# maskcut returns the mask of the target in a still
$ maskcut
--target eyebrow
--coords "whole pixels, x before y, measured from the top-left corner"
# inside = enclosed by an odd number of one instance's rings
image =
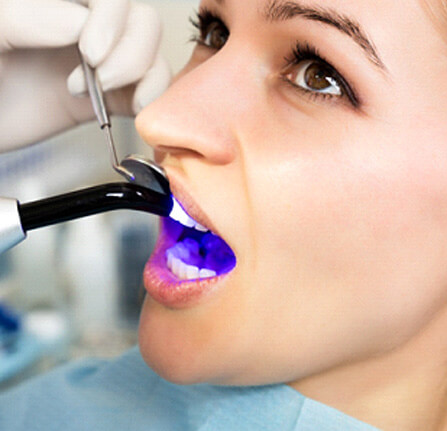
[[[365,32],[357,21],[342,14],[331,8],[321,7],[313,7],[302,4],[297,1],[283,0],[269,0],[265,7],[262,15],[264,19],[270,22],[286,21],[299,17],[326,24],[335,28],[350,37],[364,52],[369,60],[376,66],[383,71],[387,70],[385,65],[378,54],[373,42],[369,39]],[[225,0],[213,0],[220,5],[224,5]]]

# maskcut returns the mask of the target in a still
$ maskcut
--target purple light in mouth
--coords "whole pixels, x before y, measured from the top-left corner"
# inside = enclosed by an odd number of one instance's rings
[[[215,271],[218,276],[230,272],[236,265],[236,258],[233,252],[223,239],[209,232],[203,233],[191,228],[184,227],[183,231],[175,246],[171,249],[176,257],[180,258],[185,264],[197,266],[200,269],[206,268]]]
[[[226,273],[233,269],[236,265],[236,258],[233,252],[223,239],[211,233],[203,235],[201,242],[201,251],[204,255],[205,262],[204,267],[214,270],[219,275]]]

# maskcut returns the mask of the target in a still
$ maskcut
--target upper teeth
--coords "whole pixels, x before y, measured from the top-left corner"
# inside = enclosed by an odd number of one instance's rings
[[[187,227],[193,228],[202,232],[207,232],[208,228],[205,227],[194,220],[186,213],[175,198],[173,198],[173,207],[171,212],[170,217],[175,220]]]

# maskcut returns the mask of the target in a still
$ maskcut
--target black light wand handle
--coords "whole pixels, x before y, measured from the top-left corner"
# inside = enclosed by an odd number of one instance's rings
[[[169,216],[172,209],[173,203],[171,196],[166,194],[162,194],[153,190],[130,183],[112,183],[92,187],[25,204],[18,204],[18,210],[24,233],[35,229],[114,210],[126,209],[146,212],[161,216]]]

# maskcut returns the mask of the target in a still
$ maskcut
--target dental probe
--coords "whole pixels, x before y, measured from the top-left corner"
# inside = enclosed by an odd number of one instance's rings
[[[169,186],[165,172],[160,166],[140,155],[130,155],[125,158],[119,163],[115,146],[111,130],[111,121],[106,106],[102,89],[95,70],[87,62],[78,48],[79,55],[86,80],[88,91],[95,114],[100,127],[105,133],[106,140],[110,151],[110,158],[113,169],[125,178],[130,182],[146,187],[152,187],[152,182],[151,178],[154,176],[163,177],[165,181],[160,180],[159,182],[163,187],[164,192],[169,193]]]
[[[80,190],[29,203],[21,204],[16,199],[0,198],[0,254],[16,245],[25,239],[28,231],[92,215],[114,210],[127,209],[146,212],[167,217],[171,213],[173,202],[171,195],[163,193],[134,184],[124,183],[110,183]]]
[[[106,140],[108,144],[113,169],[129,181],[133,181],[134,177],[131,172],[119,165],[117,154],[111,131],[111,122],[106,108],[102,88],[94,69],[88,65],[81,52],[78,47],[81,63],[84,73],[88,91],[96,118],[101,128],[105,133]]]

